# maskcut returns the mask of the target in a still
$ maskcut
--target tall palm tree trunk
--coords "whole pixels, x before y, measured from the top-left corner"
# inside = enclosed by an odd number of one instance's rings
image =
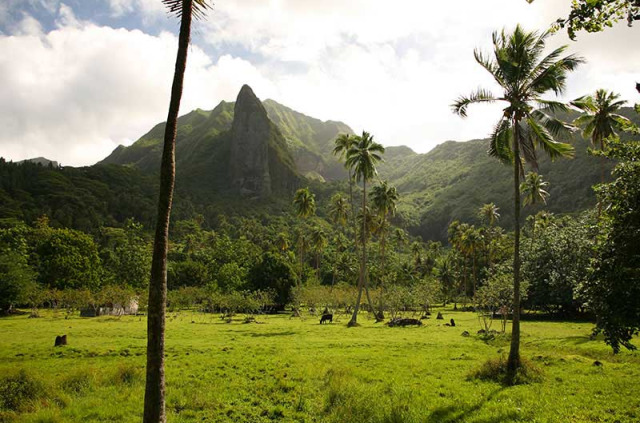
[[[304,248],[302,244],[301,243],[300,250],[300,265],[299,272],[298,287],[300,288],[302,284],[302,278],[304,262]]]
[[[515,236],[514,245],[514,257],[513,261],[514,285],[512,332],[510,350],[507,365],[507,373],[508,379],[513,383],[517,370],[520,365],[520,355],[519,351],[520,343],[520,245],[520,192],[519,188],[520,184],[520,164],[519,131],[519,122],[516,117],[514,120],[514,142],[513,146],[514,158],[514,232]]]
[[[362,239],[362,246],[361,267],[357,299],[352,317],[349,323],[350,326],[355,326],[357,323],[357,316],[359,311],[363,288],[366,287],[366,291],[367,297],[370,307],[372,306],[368,290],[368,285],[366,281],[366,222],[367,218],[366,211],[366,179],[363,179],[363,199],[362,206],[363,214]]]
[[[382,226],[383,230],[381,237],[381,271],[382,277],[380,281],[380,288],[382,289],[384,288],[383,283],[385,274],[386,266],[386,257],[385,253],[386,253],[385,247],[386,241],[384,232],[384,228],[386,223],[386,213],[383,218]],[[383,321],[384,317],[383,302],[379,301],[380,306],[376,316],[376,321]]]
[[[164,359],[166,299],[167,293],[167,257],[169,237],[169,226],[175,180],[175,146],[177,123],[185,73],[192,18],[192,0],[184,0],[179,37],[179,42],[167,122],[165,129],[163,155],[162,155],[158,209],[149,290],[147,328],[147,360],[143,423],[162,423],[166,422],[165,403],[165,382]]]

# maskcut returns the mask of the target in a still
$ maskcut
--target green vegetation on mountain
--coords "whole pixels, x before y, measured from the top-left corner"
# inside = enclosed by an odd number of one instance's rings
[[[158,172],[164,123],[158,125],[129,147],[121,146],[96,166],[76,169],[67,167],[55,169],[30,163],[19,164],[0,162],[0,170],[4,176],[0,182],[0,218],[13,217],[30,222],[42,214],[48,214],[53,224],[91,231],[102,225],[122,224],[129,216],[149,227],[153,218],[157,182],[153,176]],[[513,195],[508,182],[509,167],[497,165],[487,153],[487,141],[479,139],[465,142],[446,141],[424,155],[403,146],[388,147],[378,169],[380,178],[395,186],[400,194],[397,214],[391,221],[424,239],[446,241],[448,224],[455,220],[479,223],[477,208],[491,201],[501,209],[500,225],[508,229],[512,226],[511,204]],[[175,212],[180,220],[200,215],[205,217],[205,227],[210,227],[219,213],[258,215],[290,211],[291,196],[282,190],[267,198],[255,199],[248,203],[230,184],[231,168],[239,164],[230,162],[235,102],[221,102],[213,111],[195,110],[179,118],[176,149],[177,171]],[[272,100],[265,100],[262,104],[271,123],[268,158],[270,171],[279,180],[289,181],[291,187],[301,186],[305,178],[322,203],[337,192],[348,192],[347,171],[332,151],[338,133],[353,133],[349,127],[339,122],[323,122],[292,110]],[[576,158],[553,164],[545,158],[539,160],[539,171],[549,183],[548,211],[561,214],[576,213],[594,205],[596,201],[592,186],[600,181],[601,160],[586,154],[589,143],[578,132],[569,140],[575,146]],[[619,113],[638,123],[637,115],[630,108],[623,108]],[[570,122],[579,115],[574,113],[559,116]],[[614,163],[604,163],[605,175],[610,173]],[[540,208],[531,206],[524,213],[536,213]]]

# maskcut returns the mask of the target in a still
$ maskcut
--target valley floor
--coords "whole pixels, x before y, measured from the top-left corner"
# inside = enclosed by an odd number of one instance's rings
[[[623,351],[615,357],[601,339],[590,340],[591,323],[523,321],[523,355],[543,371],[542,382],[506,388],[496,383],[471,379],[468,375],[488,359],[508,352],[508,337],[485,341],[475,334],[481,328],[475,313],[443,311],[446,321],[430,319],[418,328],[392,328],[374,323],[363,313],[360,328],[347,328],[344,314],[332,324],[320,325],[317,317],[258,316],[258,323],[242,324],[242,317],[227,325],[218,316],[187,312],[171,313],[167,326],[167,408],[170,422],[364,422],[438,422],[640,422],[640,354]],[[144,390],[146,323],[145,317],[65,318],[63,313],[44,312],[40,319],[17,316],[0,319],[0,408],[0,422],[140,422]],[[68,346],[53,348],[55,335],[68,334]],[[15,380],[32,388],[19,399]],[[451,318],[455,319],[457,327],[443,326]],[[469,337],[460,336],[463,331],[471,332]]]

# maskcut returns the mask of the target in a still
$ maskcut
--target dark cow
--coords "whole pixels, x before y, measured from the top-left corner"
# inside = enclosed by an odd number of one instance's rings
[[[61,336],[56,336],[54,347],[55,345],[55,347],[67,345],[67,336],[66,334]]]
[[[322,324],[326,322],[332,323],[333,315],[331,314],[324,314],[321,316],[320,323],[321,324]]]
[[[395,318],[386,324],[390,327],[397,327],[414,326],[412,325],[418,326],[422,326],[422,322],[420,320],[411,318]]]

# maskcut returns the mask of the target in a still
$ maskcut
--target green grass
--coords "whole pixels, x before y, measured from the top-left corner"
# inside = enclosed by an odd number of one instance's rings
[[[291,319],[287,316],[259,317],[260,324],[241,324],[242,317],[227,325],[216,316],[187,312],[171,313],[167,326],[167,406],[170,422],[382,422],[631,422],[640,421],[640,354],[623,352],[615,357],[600,339],[590,340],[591,323],[523,321],[522,354],[541,371],[542,381],[508,388],[473,376],[487,361],[508,353],[508,337],[502,335],[487,341],[475,335],[480,326],[474,313],[444,311],[446,319],[455,318],[457,327],[445,327],[442,321],[428,320],[422,328],[389,328],[362,317],[362,327],[347,329],[345,315],[336,323],[319,326],[317,318]],[[46,311],[39,320],[20,316],[0,319],[0,395],[0,422],[140,422],[143,408],[146,320],[139,317],[66,318]],[[68,334],[69,346],[53,348],[55,335]],[[22,388],[19,395],[2,387],[17,381]],[[464,330],[471,332],[469,337],[460,336]]]

